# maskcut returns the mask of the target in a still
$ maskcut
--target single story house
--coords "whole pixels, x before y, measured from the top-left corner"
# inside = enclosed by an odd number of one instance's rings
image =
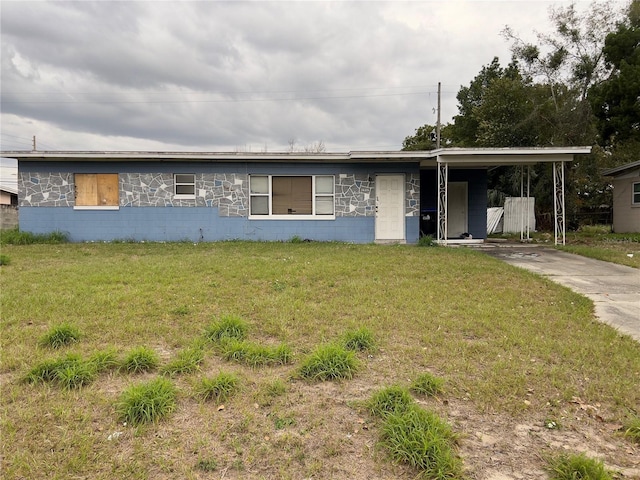
[[[280,241],[295,237],[323,241],[416,243],[422,235],[431,235],[440,242],[447,243],[462,239],[485,239],[487,228],[487,169],[499,165],[518,165],[525,167],[541,162],[552,163],[557,186],[552,194],[556,203],[556,242],[564,242],[564,163],[572,161],[575,155],[590,153],[590,147],[489,149],[441,149],[430,151],[354,151],[346,153],[262,153],[244,152],[222,153],[164,152],[2,152],[2,156],[17,159],[21,229],[35,233],[65,231],[71,241],[143,240],[148,241],[215,241],[232,239]]]
[[[603,171],[603,175],[613,177],[613,231],[619,233],[640,232],[640,161],[636,161],[631,163],[613,168]]]

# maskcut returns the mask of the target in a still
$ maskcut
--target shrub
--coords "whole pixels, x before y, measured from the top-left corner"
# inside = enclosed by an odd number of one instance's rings
[[[331,344],[327,344],[317,348],[305,359],[300,367],[298,372],[301,377],[309,380],[320,381],[340,379],[349,379],[353,377],[359,368],[358,360],[355,356],[354,352],[350,351],[339,345]]]
[[[437,394],[441,392],[445,381],[427,372],[419,375],[413,383],[409,389],[414,393],[428,396],[432,396]]]
[[[79,331],[73,326],[64,322],[63,324],[53,327],[45,336],[41,338],[40,343],[41,345],[50,347],[56,349],[74,342],[78,341],[80,337]]]
[[[448,424],[432,413],[413,405],[403,411],[398,411],[387,415],[381,433],[381,445],[387,450],[394,461],[406,463],[420,471],[425,478],[442,480],[461,477],[462,471],[462,464],[460,458],[454,453],[454,448],[456,437]]]
[[[146,423],[155,422],[161,418],[173,412],[176,406],[176,389],[170,380],[163,378],[157,378],[148,382],[131,386],[124,391],[117,406],[118,411],[122,419],[134,425],[138,425]]]
[[[356,330],[347,331],[343,336],[342,344],[347,350],[358,351],[372,351],[375,347],[375,343],[372,332],[364,326]]]
[[[547,470],[550,475],[550,480],[612,480],[612,476],[605,468],[603,463],[595,459],[589,458],[584,454],[561,454],[547,459]]]
[[[191,373],[199,369],[200,364],[204,361],[204,351],[198,347],[192,347],[187,349],[180,351],[175,359],[170,362],[161,369],[162,374],[171,376]]]
[[[159,363],[159,358],[155,351],[147,347],[142,346],[135,348],[128,353],[123,361],[121,368],[129,373],[140,373],[156,369]]]
[[[7,255],[1,254],[0,255],[0,266],[9,265],[10,263],[10,259]]]
[[[406,411],[415,402],[406,388],[398,386],[391,386],[383,389],[374,394],[367,404],[367,408],[372,415],[383,418],[391,414]]]
[[[224,402],[238,390],[240,382],[239,378],[235,374],[221,372],[215,377],[202,379],[196,393],[204,400],[214,400],[218,402]]]
[[[270,365],[282,365],[290,363],[292,358],[292,353],[290,348],[286,344],[282,344],[275,346],[266,346],[257,344],[250,342],[233,339],[228,339],[222,342],[221,347],[222,356],[227,360],[231,360],[254,367]]]
[[[240,340],[244,339],[248,328],[246,322],[241,318],[234,316],[225,316],[208,326],[205,330],[205,337],[209,340],[214,342],[226,339],[235,339]]]

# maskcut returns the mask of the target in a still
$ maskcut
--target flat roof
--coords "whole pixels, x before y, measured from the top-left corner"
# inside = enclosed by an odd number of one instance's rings
[[[340,153],[284,152],[183,152],[137,151],[1,151],[0,156],[22,161],[172,161],[233,162],[271,162],[348,163],[380,162],[391,163],[406,163],[419,162],[421,166],[434,166],[438,163],[446,162],[452,165],[478,167],[500,165],[529,164],[557,161],[572,161],[574,155],[591,153],[591,147],[542,147],[538,148],[447,148],[428,151],[353,151]]]

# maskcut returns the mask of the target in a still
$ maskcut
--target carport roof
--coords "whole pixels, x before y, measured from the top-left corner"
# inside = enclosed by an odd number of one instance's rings
[[[429,151],[352,151],[343,153],[275,152],[155,152],[133,151],[6,151],[0,152],[0,156],[25,161],[185,161],[220,162],[288,162],[355,163],[374,162],[397,163],[418,163],[422,166],[434,166],[439,162],[446,162],[453,166],[474,167],[478,168],[502,165],[524,165],[545,162],[572,161],[574,155],[590,153],[592,147],[541,147],[537,148],[447,148]]]

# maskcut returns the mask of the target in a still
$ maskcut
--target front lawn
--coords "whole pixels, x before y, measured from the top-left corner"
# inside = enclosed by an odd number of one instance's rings
[[[437,395],[412,393],[419,407],[434,413],[452,425],[466,477],[481,478],[490,468],[505,475],[518,471],[545,472],[544,458],[565,446],[600,453],[608,466],[631,468],[638,457],[626,453],[638,447],[620,432],[640,406],[640,345],[594,319],[592,302],[556,284],[469,249],[322,243],[265,243],[227,242],[207,244],[78,244],[2,246],[2,253],[12,260],[1,268],[1,419],[3,478],[194,478],[290,478],[409,479],[417,476],[414,467],[395,463],[381,446],[383,421],[369,413],[367,403],[383,387],[398,386],[409,389],[426,373],[442,380]],[[301,366],[318,351],[339,350],[350,333],[370,333],[371,347],[349,351],[357,366],[348,376],[323,381],[301,375]],[[143,410],[147,422],[132,421],[125,409],[133,393],[158,385],[166,389],[170,407],[160,415]],[[43,340],[59,327],[71,328],[77,337],[55,348]],[[127,369],[124,362],[140,351],[151,352],[152,366],[140,371]],[[241,338],[211,335],[230,317],[244,328]],[[142,407],[157,412],[160,402],[147,389]],[[256,351],[278,361],[252,362],[245,359]],[[233,383],[220,398],[221,379]],[[213,395],[202,395],[206,385],[213,385]],[[75,383],[83,368],[91,374]]]

